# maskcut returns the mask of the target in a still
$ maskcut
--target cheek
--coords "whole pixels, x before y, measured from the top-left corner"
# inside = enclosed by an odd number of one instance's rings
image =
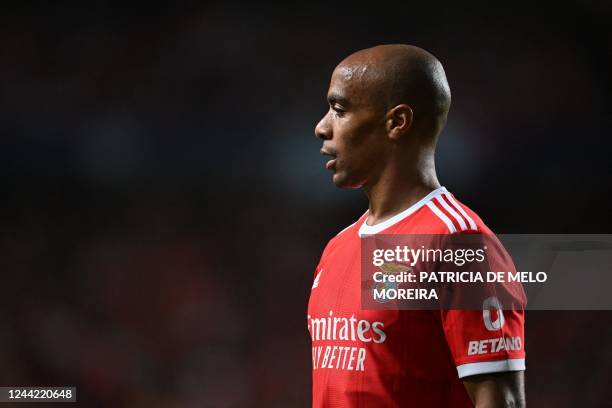
[[[367,142],[368,136],[368,131],[367,126],[356,124],[352,121],[344,124],[339,124],[337,132],[338,138],[338,144],[347,149],[353,150],[359,148]]]
[[[352,130],[351,137],[346,138],[346,148],[350,151],[351,155],[358,157],[362,160],[368,160],[369,158],[378,156],[383,145],[383,139],[384,136],[375,126],[369,125],[363,125]]]

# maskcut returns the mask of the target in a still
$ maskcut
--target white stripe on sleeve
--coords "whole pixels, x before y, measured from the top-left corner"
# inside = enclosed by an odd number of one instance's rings
[[[449,213],[456,219],[460,226],[462,231],[466,230],[467,226],[463,218],[450,206],[447,203],[444,199],[439,196],[435,198],[447,211]]]
[[[477,229],[476,223],[474,221],[466,212],[454,199],[450,193],[446,192],[444,194],[449,201],[465,218],[468,222],[470,226],[471,229],[476,231]]]
[[[452,222],[435,204],[431,201],[427,203],[427,205],[432,211],[435,214],[445,223],[451,233],[455,233],[456,229]]]
[[[474,375],[498,372],[515,371],[521,371],[525,370],[525,358],[519,359],[509,359],[505,360],[470,363],[457,366],[459,378]]]

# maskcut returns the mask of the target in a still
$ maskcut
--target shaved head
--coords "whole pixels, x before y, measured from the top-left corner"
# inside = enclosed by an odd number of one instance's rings
[[[344,59],[336,68],[335,73],[354,83],[355,87],[359,87],[364,98],[370,98],[369,102],[383,110],[387,110],[399,104],[405,104],[411,107],[414,113],[414,126],[423,134],[427,136],[437,136],[445,124],[451,101],[451,94],[444,70],[438,59],[428,52],[418,47],[409,45],[393,44],[395,45],[382,45],[358,51]]]
[[[437,186],[434,158],[438,136],[445,124],[450,104],[450,91],[444,70],[440,62],[428,52],[418,47],[407,45],[382,45],[356,52],[344,59],[333,71],[327,95],[329,109],[315,128],[315,135],[324,142],[320,152],[332,158],[325,167],[334,172],[333,179],[336,186],[354,188],[363,187],[367,189],[383,180],[398,182],[402,178],[404,182],[426,186]]]

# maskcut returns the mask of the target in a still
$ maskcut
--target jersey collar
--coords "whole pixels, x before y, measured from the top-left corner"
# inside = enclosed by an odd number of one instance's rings
[[[359,229],[358,233],[360,237],[377,234],[397,223],[415,212],[437,196],[443,193],[448,192],[446,188],[443,186],[434,190],[413,205],[388,219],[383,222],[371,226],[367,225],[367,221],[368,217],[365,217]]]

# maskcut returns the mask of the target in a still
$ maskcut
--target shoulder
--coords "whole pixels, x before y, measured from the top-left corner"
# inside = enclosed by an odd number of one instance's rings
[[[461,233],[480,233],[489,234],[491,231],[476,212],[459,200],[455,195],[450,192],[444,190],[426,203],[427,210],[423,212],[423,218],[427,220],[432,233],[448,234]]]

